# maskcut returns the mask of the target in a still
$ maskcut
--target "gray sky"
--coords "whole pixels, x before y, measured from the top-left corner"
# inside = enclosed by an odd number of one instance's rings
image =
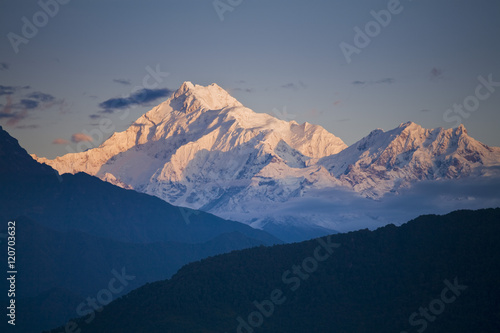
[[[84,137],[74,134],[91,132],[103,118],[109,118],[116,130],[123,130],[138,117],[163,100],[185,80],[204,85],[215,82],[227,90],[248,108],[290,120],[320,124],[350,145],[376,128],[388,130],[410,120],[428,128],[453,127],[462,122],[473,137],[489,145],[500,146],[500,86],[485,87],[477,77],[500,83],[500,2],[496,0],[401,0],[399,6],[395,0],[316,0],[307,1],[285,0],[119,0],[73,0],[55,7],[54,0],[31,1],[23,0],[1,0],[0,8],[0,124],[31,153],[51,157],[64,154]],[[159,83],[152,77],[144,78],[157,69],[162,73]],[[108,106],[113,98],[122,98],[118,109]],[[472,111],[454,109],[454,104],[461,104]],[[127,104],[129,113],[123,113]]]

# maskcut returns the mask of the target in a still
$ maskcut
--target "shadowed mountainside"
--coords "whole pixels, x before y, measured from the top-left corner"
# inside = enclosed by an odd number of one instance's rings
[[[88,324],[85,317],[75,321],[82,332],[215,332],[400,332],[498,332],[500,328],[500,290],[498,283],[500,276],[500,208],[475,211],[458,211],[442,216],[430,215],[422,216],[399,227],[389,225],[374,231],[362,230],[299,243],[243,250],[210,258],[185,266],[169,280],[148,284],[111,303]],[[335,248],[323,245],[331,243],[338,244]]]

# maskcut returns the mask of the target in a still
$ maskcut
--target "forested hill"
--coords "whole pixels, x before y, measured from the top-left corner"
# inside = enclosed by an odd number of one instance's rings
[[[213,257],[185,266],[169,280],[148,284],[111,303],[93,321],[83,317],[75,323],[82,332],[204,332],[319,332],[385,332],[500,332],[500,208],[475,211],[457,211],[444,216],[429,215],[420,217],[399,227],[389,225],[374,231],[363,230],[299,243],[249,249]],[[65,331],[61,328],[52,332]]]

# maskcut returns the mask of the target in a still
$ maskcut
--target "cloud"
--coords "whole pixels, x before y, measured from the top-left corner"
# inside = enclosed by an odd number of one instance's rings
[[[0,70],[7,70],[11,67],[10,66],[9,64],[4,62],[0,62]]]
[[[393,78],[381,78],[383,79],[375,80],[368,80],[366,81],[356,80],[350,83],[357,86],[364,86],[382,84],[391,84],[395,82],[395,79]]]
[[[307,85],[301,81],[299,79],[298,83],[296,83],[292,82],[281,85],[281,88],[286,89],[298,90],[302,88],[303,89],[307,88]]]
[[[10,86],[6,86],[0,85],[0,96],[5,95],[12,95],[16,91],[16,87]]]
[[[431,80],[435,80],[440,79],[443,77],[443,70],[435,67],[433,67],[430,72],[429,75]]]
[[[97,114],[96,114],[92,114],[88,116],[92,119],[98,119],[102,116]]]
[[[248,93],[253,93],[255,90],[251,88],[234,88],[231,90],[236,91],[240,91]]]
[[[69,141],[66,140],[62,138],[57,138],[53,140],[52,144],[64,145],[69,144]]]
[[[38,107],[39,103],[39,102],[34,100],[28,99],[22,99],[19,104],[19,105],[14,106],[18,108],[29,109],[34,109]]]
[[[232,91],[239,91],[248,93],[252,93],[255,92],[255,88],[241,87],[242,86],[230,89]],[[235,82],[237,83],[235,84],[242,85],[247,85],[245,80],[240,80]]]
[[[7,119],[6,125],[9,126],[13,126],[15,125],[26,116],[27,112],[26,109],[19,111],[17,109],[12,100],[12,95],[8,94],[6,96],[7,100],[7,104],[4,106],[0,112],[0,119]]]
[[[104,109],[98,112],[102,113],[113,114],[116,110],[117,109]]]
[[[6,123],[7,126],[16,126],[18,122],[30,117],[32,110],[44,110],[55,106],[59,106],[61,110],[65,105],[64,100],[57,100],[54,96],[38,91],[32,92],[25,95],[20,95],[20,91],[32,89],[30,86],[8,86],[0,85],[0,96],[4,96],[7,100],[7,104],[3,105],[0,111],[1,115],[0,118],[9,118]],[[26,125],[24,126],[18,126],[15,128],[35,128],[34,125]]]
[[[500,196],[498,192],[500,185],[500,177],[471,177],[463,179],[423,181],[415,183],[409,188],[399,190],[399,194],[389,193],[377,200],[366,198],[346,188],[340,187],[308,191],[311,197],[295,198],[285,203],[266,208],[271,216],[314,216],[325,222],[322,226],[343,232],[366,228],[374,229],[385,225],[389,223],[400,224],[425,214],[445,214],[455,210],[466,209],[476,209],[500,207]]]
[[[16,86],[8,86],[0,85],[0,96],[5,95],[11,95],[15,93],[20,90],[30,89],[30,86],[22,86],[24,87]]]
[[[128,108],[134,105],[145,105],[148,103],[163,97],[170,95],[172,91],[168,89],[142,89],[127,97],[117,98],[112,98],[105,101],[98,105],[103,109],[101,112],[108,113],[113,113],[115,110]]]
[[[123,85],[131,85],[131,81],[130,80],[122,79],[113,79],[113,82]]]
[[[30,98],[30,99],[34,99],[41,102],[50,102],[55,100],[55,97],[49,94],[44,93],[40,92],[33,92],[26,96]]]
[[[288,83],[281,86],[281,87],[285,89],[297,89],[296,85],[293,83]]]
[[[72,135],[71,140],[72,142],[77,143],[85,141],[89,141],[92,142],[93,140],[91,137],[82,133],[76,133]]]
[[[392,78],[385,78],[377,81],[375,81],[375,84],[390,84],[394,83],[395,80]]]

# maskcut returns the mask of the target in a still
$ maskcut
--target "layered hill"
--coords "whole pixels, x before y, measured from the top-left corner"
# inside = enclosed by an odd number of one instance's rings
[[[399,227],[389,225],[374,231],[362,230],[299,243],[237,251],[185,266],[170,279],[146,285],[111,303],[93,321],[86,317],[75,320],[75,325],[83,332],[101,333],[128,332],[204,332],[368,332],[470,332],[497,333],[500,328],[500,289],[497,282],[500,277],[500,208],[475,211],[457,211],[444,216],[430,215],[420,217]]]

